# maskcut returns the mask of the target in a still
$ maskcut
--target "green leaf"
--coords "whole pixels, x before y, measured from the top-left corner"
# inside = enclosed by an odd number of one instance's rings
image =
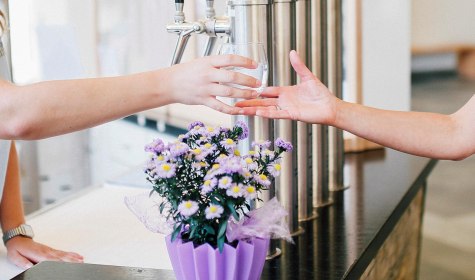
[[[221,254],[224,248],[225,238],[225,237],[226,236],[223,236],[219,238],[218,239],[217,243],[219,251]]]
[[[239,221],[239,216],[236,211],[234,206],[235,206],[233,202],[230,200],[227,201],[227,206],[228,208],[231,212],[233,216],[236,221]]]
[[[171,237],[171,241],[173,242],[177,237],[181,230],[181,225],[175,225],[175,227]]]
[[[205,225],[204,228],[209,235],[215,235],[216,233],[214,229],[212,229],[214,228],[208,225]]]
[[[218,240],[219,242],[219,238],[224,237],[226,232],[227,225],[227,221],[226,220],[222,220],[224,221],[221,221],[219,228],[218,236]]]

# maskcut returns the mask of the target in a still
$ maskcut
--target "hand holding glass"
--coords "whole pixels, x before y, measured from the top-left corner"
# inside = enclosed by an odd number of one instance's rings
[[[252,88],[260,94],[267,87],[268,75],[268,64],[265,49],[263,44],[259,43],[226,43],[221,45],[219,52],[220,55],[233,54],[238,55],[249,58],[257,62],[258,64],[257,68],[253,69],[249,69],[240,67],[228,67],[224,69],[241,73],[246,75],[251,76],[261,81],[261,86],[257,88]],[[234,84],[230,84],[230,86],[243,89],[249,89],[249,87],[242,86]]]

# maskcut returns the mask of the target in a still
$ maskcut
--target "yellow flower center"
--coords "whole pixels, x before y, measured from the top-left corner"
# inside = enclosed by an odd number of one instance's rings
[[[213,164],[212,168],[215,169],[217,169],[221,166],[218,164]]]
[[[223,159],[222,158],[228,157],[224,154],[220,154],[219,157],[219,158]]]
[[[211,180],[206,180],[204,183],[205,186],[209,186],[211,184]]]
[[[207,131],[209,132],[213,132],[215,129],[212,127],[207,127]]]
[[[164,160],[164,157],[161,155],[157,157],[157,160],[162,161]]]
[[[210,206],[209,211],[212,213],[216,213],[217,211],[217,207],[215,206]]]
[[[229,145],[234,144],[234,141],[231,139],[227,139],[226,138],[225,143]]]
[[[263,174],[260,174],[259,176],[261,180],[267,180],[267,176]]]
[[[248,193],[255,193],[256,190],[255,187],[251,186],[248,186],[246,190],[247,190]]]
[[[201,162],[199,163],[201,167],[205,167],[207,164],[205,162]]]
[[[193,150],[193,153],[197,154],[197,155],[201,154],[201,149],[199,148],[197,148]]]
[[[239,193],[240,189],[238,186],[234,186],[232,189],[232,192],[237,193]]]
[[[281,165],[280,164],[276,164],[275,163],[274,168],[276,171],[280,171],[281,169]]]
[[[206,140],[206,137],[205,136],[201,136],[200,139],[202,141]]]
[[[228,178],[223,178],[222,180],[222,184],[226,185],[228,182]]]
[[[244,175],[244,177],[248,177],[246,178],[251,177],[251,173],[249,172],[245,172]]]
[[[250,158],[246,158],[245,161],[247,164],[250,164],[254,161]]]
[[[234,149],[234,155],[236,156],[240,156],[241,155],[240,151],[236,149],[235,151]]]
[[[184,208],[190,209],[192,207],[192,203],[190,201],[186,201],[188,202],[185,202],[184,206],[186,207]]]
[[[254,151],[249,151],[248,155],[249,154],[250,155],[254,155],[257,153]]]
[[[212,147],[213,146],[209,143],[207,143],[203,146],[208,149]]]
[[[167,164],[164,164],[162,167],[163,170],[165,171],[169,171],[171,168],[171,166]]]

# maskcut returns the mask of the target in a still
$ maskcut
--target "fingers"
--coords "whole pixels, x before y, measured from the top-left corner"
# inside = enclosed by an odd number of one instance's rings
[[[13,252],[8,252],[8,257],[9,261],[18,267],[22,268],[23,269],[28,269],[32,267],[33,265],[33,263],[16,251],[11,251]]]
[[[218,69],[212,73],[210,78],[215,82],[226,83],[230,83],[248,87],[252,88],[256,88],[260,86],[261,82],[257,79],[253,77],[237,72],[222,69]]]
[[[76,253],[71,252],[67,252],[58,250],[54,250],[54,252],[52,252],[53,255],[62,261],[66,262],[81,263],[83,262],[83,257],[80,255]]]
[[[214,98],[208,98],[203,104],[217,111],[228,114],[233,115],[241,114],[240,113],[241,108],[234,107],[226,104]]]
[[[209,57],[211,64],[215,67],[220,68],[224,67],[233,66],[248,68],[252,69],[257,68],[258,64],[253,60],[252,59],[241,56],[229,54],[227,55],[219,55],[211,56]]]
[[[258,93],[255,91],[251,89],[240,89],[228,86],[216,84],[209,86],[209,93],[215,96],[227,97],[231,98],[248,99],[257,97]]]
[[[274,106],[270,106],[272,107],[257,107],[256,110],[255,115],[258,116],[266,118],[279,119],[292,119],[292,117],[287,110],[279,110]]]
[[[316,78],[313,74],[306,66],[299,56],[295,50],[292,50],[290,53],[289,58],[290,56],[290,61],[294,69],[297,73],[301,79],[302,83],[303,82],[310,80],[316,79]]]
[[[281,91],[283,90],[282,87],[266,87],[262,93],[259,95],[262,97],[278,97]]]
[[[278,105],[278,99],[274,98],[267,98],[265,99],[253,99],[240,101],[235,104],[236,107],[263,107],[274,106],[274,107]]]

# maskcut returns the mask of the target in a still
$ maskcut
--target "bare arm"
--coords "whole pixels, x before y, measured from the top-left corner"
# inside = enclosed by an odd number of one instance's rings
[[[236,114],[238,109],[224,104],[217,100],[215,96],[225,96],[237,98],[250,98],[256,95],[255,91],[232,88],[219,83],[235,83],[255,88],[260,82],[253,78],[245,75],[220,69],[230,65],[255,68],[257,64],[249,59],[231,55],[208,57],[195,60],[191,62],[155,71],[121,77],[45,82],[24,86],[16,86],[0,79],[0,139],[38,139],[66,133],[86,128],[141,111],[173,103],[196,104],[202,104],[225,113]]]
[[[416,155],[434,158],[458,160],[469,156],[475,153],[475,96],[457,112],[451,115],[415,112],[401,112],[376,109],[342,101],[333,96],[329,91],[306,67],[295,52],[291,52],[290,58],[293,66],[301,79],[301,84],[294,86],[269,88],[263,95],[264,99],[257,99],[240,102],[236,105],[244,108],[240,113],[251,115],[255,114],[264,117],[300,120],[305,122],[332,125],[382,145]]]
[[[11,239],[6,243],[7,251],[7,256],[10,261],[21,268],[28,268],[39,262],[47,260],[58,261],[83,262],[83,257],[75,253],[65,252],[57,250],[36,242],[28,238],[18,236]],[[25,222],[21,197],[20,186],[20,180],[17,154],[14,143],[10,151],[4,190],[2,200],[0,203],[0,224],[3,232],[17,227]]]

